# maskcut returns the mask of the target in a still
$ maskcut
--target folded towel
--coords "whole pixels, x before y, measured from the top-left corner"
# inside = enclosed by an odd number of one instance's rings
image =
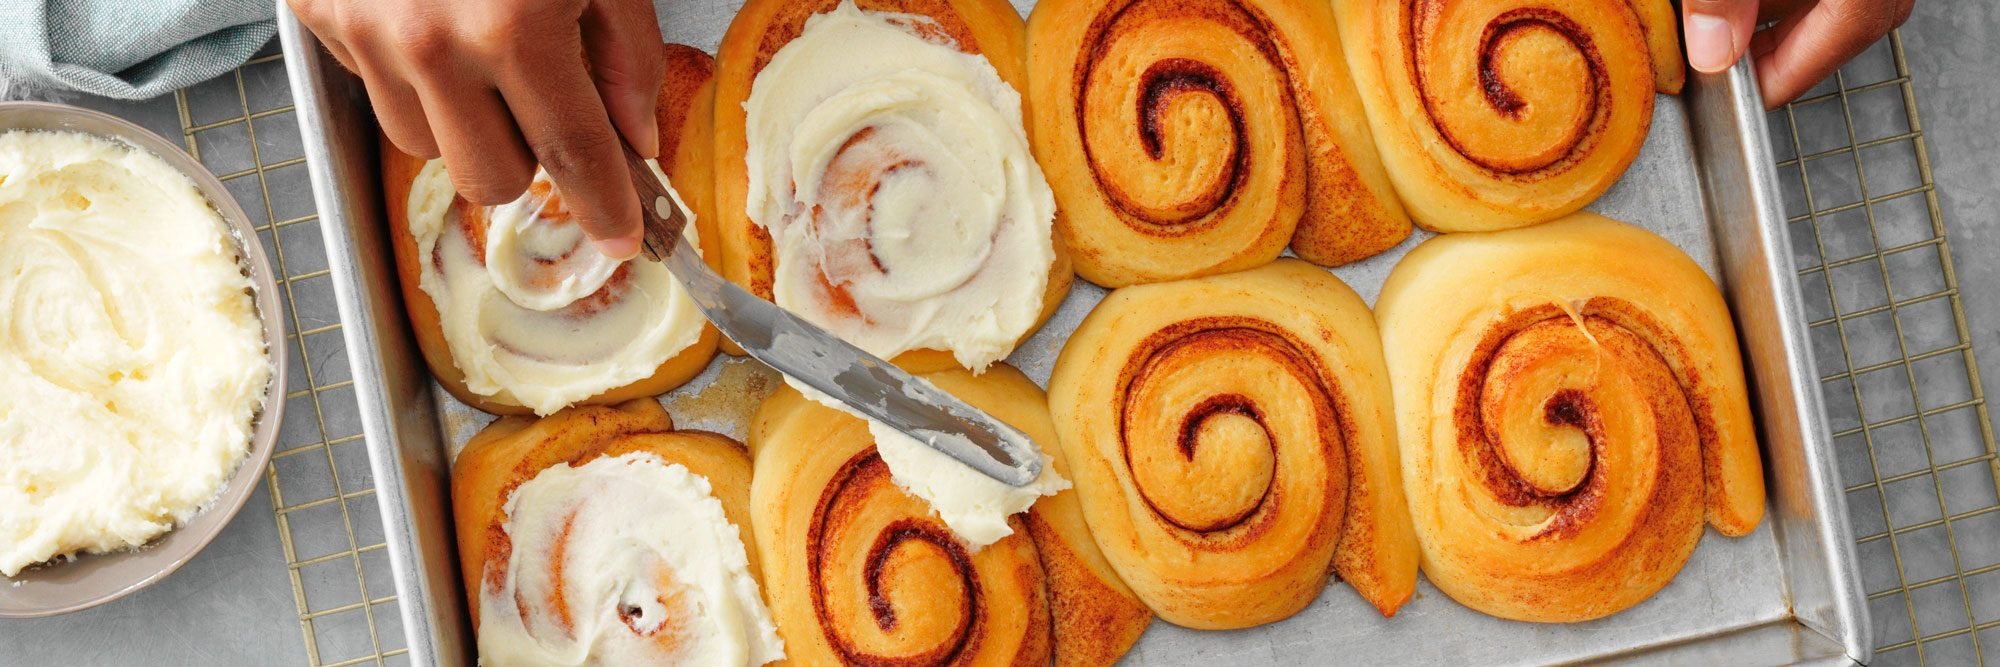
[[[225,73],[242,64],[274,36],[275,0],[0,0],[0,99],[24,97],[39,91],[68,90],[115,98],[136,99],[157,96]]]

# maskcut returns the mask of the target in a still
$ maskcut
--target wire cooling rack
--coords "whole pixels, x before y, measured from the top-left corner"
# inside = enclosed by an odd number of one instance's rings
[[[1877,643],[1875,664],[2000,665],[2000,462],[1964,312],[1901,37],[1894,33],[1801,100],[1771,114],[1793,243],[1825,399],[1837,449]]]
[[[281,282],[281,315],[289,319],[293,386],[305,386],[286,395],[285,419],[266,477],[308,664],[319,667],[365,664],[404,664],[408,661],[397,603],[326,256],[284,65],[276,43],[229,75],[174,93],[185,148],[218,176],[258,225],[258,235]]]
[[[1969,335],[1901,39],[1893,34],[1802,100],[1770,115],[1798,266],[1849,505],[1878,645],[1876,664],[2000,665],[2000,461]],[[408,659],[336,307],[283,64],[275,46],[232,74],[176,93],[182,136],[189,151],[216,173],[252,216],[264,215],[258,234],[283,280],[282,306],[292,326],[292,374],[307,386],[286,396],[288,416],[267,476],[308,665],[406,664]]]

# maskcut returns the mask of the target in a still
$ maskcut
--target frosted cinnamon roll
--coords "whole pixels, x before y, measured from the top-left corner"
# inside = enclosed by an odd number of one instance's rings
[[[1050,407],[1084,515],[1110,564],[1155,613],[1175,624],[1202,629],[1244,628],[1287,618],[1316,599],[1333,571],[1385,616],[1393,615],[1413,594],[1418,563],[1397,462],[1388,383],[1372,321],[1362,300],[1331,274],[1298,260],[1281,260],[1246,272],[1118,289],[1093,310],[1062,349],[1049,384]]]
[[[475,437],[456,461],[453,477],[454,506],[467,595],[483,665],[635,665],[680,664],[759,665],[783,659],[785,653],[759,588],[753,537],[745,530],[751,462],[741,445],[715,434],[673,431],[670,417],[650,398],[611,407],[580,406],[537,421],[522,417],[503,418]]]
[[[1676,30],[1678,18],[1668,0],[1564,0],[1557,2],[1523,2],[1519,0],[1336,0],[1334,4],[1343,43],[1385,166],[1412,217],[1425,228],[1443,232],[1497,230],[1544,222],[1580,209],[1611,187],[1636,157],[1649,130],[1655,93],[1678,94],[1684,77]]]
[[[385,194],[403,292],[420,347],[439,382],[457,398],[491,413],[544,415],[581,402],[612,402],[665,392],[693,377],[713,355],[717,334],[664,266],[644,260],[617,262],[598,253],[571,217],[558,190],[539,169],[528,190],[518,200],[493,207],[474,206],[458,195],[442,160],[422,161],[401,153],[383,141]],[[709,153],[705,141],[680,141],[682,135],[707,126],[708,110],[695,103],[709,80],[709,57],[691,48],[668,45],[669,74],[661,94],[662,164],[653,164],[657,176],[688,190],[697,217],[686,233],[693,244],[713,243],[712,223],[699,218],[708,205]]]
[[[1006,4],[995,0],[891,3],[864,11],[852,2],[748,2],[723,42],[718,92],[719,204],[727,272],[732,279],[878,356],[889,358],[915,350],[947,351],[964,367],[979,369],[1001,359],[1052,310],[1066,290],[1069,275],[1050,238],[1055,205],[1022,125],[1020,23]]]
[[[851,2],[800,3],[765,1],[746,4],[724,40],[718,86],[719,206],[731,274],[778,303],[879,357],[929,365],[946,355],[959,366],[980,370],[1002,359],[1059,304],[1070,277],[1051,240],[1054,204],[1022,125],[1021,23],[1011,7],[996,0],[891,4],[864,11]],[[957,536],[976,548],[1014,533],[1009,517],[1067,485],[1051,472],[1027,488],[1002,485],[885,426],[872,424],[883,459],[900,485],[932,505]],[[740,202],[744,217],[731,222],[731,202]],[[839,404],[807,391],[827,406]]]
[[[1057,232],[1084,278],[1108,288],[1225,273],[1269,263],[1289,245],[1300,258],[1331,266],[1379,254],[1407,237],[1411,226],[1380,164],[1325,0],[1046,0],[1037,4],[1028,22],[1035,139],[1063,213]]]
[[[1391,272],[1376,310],[1395,393],[1403,466],[1426,576],[1449,596],[1474,609],[1509,619],[1549,622],[1583,621],[1616,613],[1650,597],[1675,577],[1702,537],[1704,520],[1726,536],[1746,535],[1760,522],[1766,496],[1738,349],[1722,293],[1696,264],[1667,241],[1642,229],[1589,214],[1579,214],[1543,225],[1507,232],[1443,235],[1416,248]]]

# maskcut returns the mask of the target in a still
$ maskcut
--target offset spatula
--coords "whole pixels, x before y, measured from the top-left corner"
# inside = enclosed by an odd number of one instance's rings
[[[646,255],[665,264],[719,331],[741,346],[750,356],[847,405],[856,412],[895,429],[1005,484],[1024,487],[1040,475],[1042,464],[1039,452],[1027,435],[861,349],[723,279],[689,248],[683,235],[688,219],[649,166],[628,145],[624,148],[633,183],[639,195],[645,228],[644,245]]]

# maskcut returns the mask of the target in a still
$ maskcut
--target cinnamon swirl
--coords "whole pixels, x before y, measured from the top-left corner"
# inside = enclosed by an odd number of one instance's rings
[[[1550,3],[1509,0],[1335,0],[1334,7],[1346,53],[1390,178],[1419,226],[1442,232],[1501,230],[1551,220],[1582,208],[1609,188],[1635,159],[1649,130],[1656,92],[1677,94],[1684,79],[1674,12],[1667,0],[1562,0]]]
[[[1550,622],[1582,621],[1616,613],[1648,598],[1673,579],[1701,539],[1703,520],[1730,537],[1749,533],[1762,518],[1764,490],[1741,364],[1727,309],[1719,290],[1694,262],[1668,242],[1640,228],[1582,212],[1549,224],[1503,232],[1441,236],[1416,248],[1392,271],[1376,308],[1394,388],[1405,478],[1427,577],[1443,591],[1473,609],[1509,619]]]
[[[1268,263],[1289,244],[1300,257],[1330,266],[1375,255],[1406,238],[1411,227],[1380,164],[1357,95],[1343,62],[1330,8],[1322,0],[1048,0],[1038,3],[1029,19],[1030,67],[1036,144],[1064,213],[1057,230],[1085,280],[1110,287],[1224,273]]]
[[[1281,260],[1246,272],[1115,290],[1084,321],[1059,355],[1050,383],[1050,403],[1084,514],[1109,562],[1153,612],[1176,624],[1203,629],[1241,628],[1286,618],[1316,599],[1332,569],[1384,615],[1393,615],[1414,591],[1418,557],[1397,467],[1388,380],[1373,323],[1362,300],[1334,276],[1301,261]]]
[[[721,46],[717,93],[718,211],[726,277],[885,359],[917,350],[942,351],[975,370],[1002,359],[1059,304],[1071,280],[1067,263],[1051,238],[1055,205],[1022,126],[1023,41],[1020,17],[1001,0],[909,0],[871,3],[865,10],[848,1],[751,0],[738,14]]]
[[[384,138],[382,143],[385,196],[404,300],[424,356],[441,385],[461,401],[495,414],[548,414],[575,403],[609,403],[666,392],[697,375],[713,355],[718,335],[662,265],[642,260],[618,262],[599,255],[572,220],[553,184],[540,172],[520,200],[494,207],[474,207],[456,194],[442,160],[425,162],[400,152]],[[704,136],[709,126],[712,60],[690,46],[666,45],[667,76],[660,92],[661,179],[671,176],[696,218],[688,232],[712,263],[718,255],[713,224],[702,215],[711,209],[710,142],[681,140],[683,136]]]
[[[751,491],[751,521],[758,538],[772,607],[792,658],[802,664],[1049,664],[1110,664],[1127,651],[1152,617],[1110,569],[1090,537],[1071,491],[1044,499],[1025,514],[1009,519],[1014,533],[977,550],[964,543],[919,499],[906,493],[892,477],[864,421],[818,404],[787,386],[764,404],[748,436],[757,463]],[[926,379],[1047,444],[1055,441],[1041,390],[1019,372],[1001,363],[979,376],[955,367],[921,374]],[[1060,470],[1064,462],[1057,451],[1050,465]]]
[[[476,436],[457,459],[453,473],[453,501],[465,587],[482,663],[489,665],[702,664],[758,665],[782,659],[785,652],[759,590],[756,545],[747,527],[751,463],[742,445],[716,434],[672,431],[672,421],[655,400],[645,397],[612,407],[582,406],[541,419],[503,417]]]

